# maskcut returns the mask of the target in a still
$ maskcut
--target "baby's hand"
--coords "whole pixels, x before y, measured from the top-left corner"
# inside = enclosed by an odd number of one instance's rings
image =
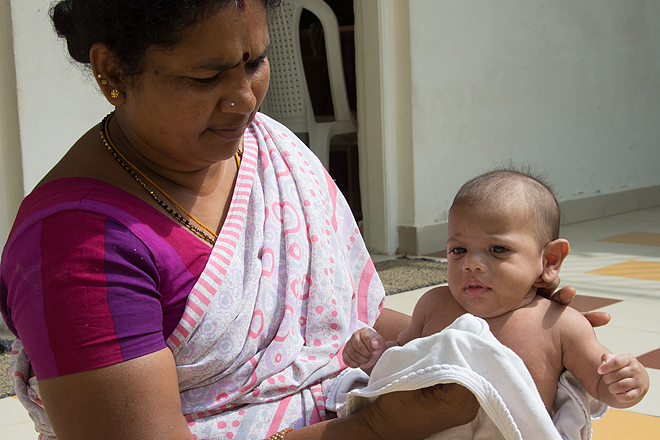
[[[602,379],[607,385],[607,389],[615,398],[618,402],[631,406],[641,400],[649,389],[649,377],[647,372],[643,365],[633,356],[629,354],[614,355],[610,353],[604,353],[601,358],[601,364],[597,372],[602,375]]]
[[[346,344],[342,354],[344,363],[348,366],[354,368],[370,369],[380,357],[385,349],[385,342],[384,338],[371,328],[365,327],[355,332]]]

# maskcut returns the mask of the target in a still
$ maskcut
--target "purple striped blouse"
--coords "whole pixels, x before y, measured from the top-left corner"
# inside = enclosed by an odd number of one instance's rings
[[[139,199],[111,185],[89,178],[63,178],[44,184],[33,191],[23,202],[3,252],[0,267],[0,310],[11,331],[22,341],[38,380],[46,379],[105,366],[151,353],[166,347],[165,342],[181,318],[188,295],[208,261],[211,249],[170,217]]]

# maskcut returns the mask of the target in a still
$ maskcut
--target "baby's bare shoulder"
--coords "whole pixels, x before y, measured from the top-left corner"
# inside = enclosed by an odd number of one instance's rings
[[[591,325],[581,312],[570,306],[560,304],[554,301],[539,296],[537,312],[541,315],[546,327],[553,327],[563,335],[574,334],[579,334],[585,332],[593,333]]]
[[[423,322],[422,326],[424,335],[432,334],[441,330],[452,323],[454,320],[466,312],[455,300],[447,286],[440,286],[426,292],[417,302],[413,316],[414,321],[417,315],[420,319],[423,315]]]

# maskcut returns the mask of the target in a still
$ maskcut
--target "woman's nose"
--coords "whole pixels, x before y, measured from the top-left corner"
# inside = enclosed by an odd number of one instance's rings
[[[251,86],[250,78],[246,77],[244,70],[241,72],[237,72],[227,90],[226,97],[220,101],[221,109],[226,112],[233,113],[250,114],[254,110],[256,103],[256,98]]]

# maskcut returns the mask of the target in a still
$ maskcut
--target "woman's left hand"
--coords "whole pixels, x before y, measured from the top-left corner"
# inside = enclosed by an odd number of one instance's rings
[[[569,305],[576,295],[576,290],[571,286],[565,286],[558,290],[556,290],[561,280],[557,276],[553,281],[549,283],[543,288],[539,288],[537,292],[541,295],[560,304]],[[610,322],[611,316],[605,312],[582,312],[586,319],[590,322],[593,327],[597,327],[605,325]]]

